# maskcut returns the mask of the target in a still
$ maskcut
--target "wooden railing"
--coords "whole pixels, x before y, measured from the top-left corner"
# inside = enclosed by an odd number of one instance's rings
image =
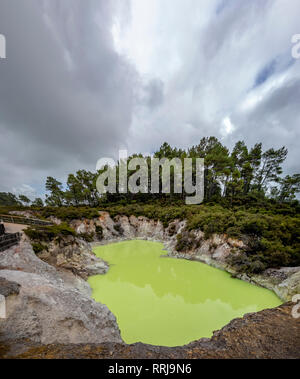
[[[0,237],[0,252],[2,252],[8,249],[13,246],[18,244],[21,238],[21,233],[14,233],[12,234],[5,234],[1,236]]]
[[[0,213],[0,222],[11,223],[17,224],[32,225],[51,226],[54,224],[51,222],[37,219],[22,217],[24,216],[5,215],[1,215]]]

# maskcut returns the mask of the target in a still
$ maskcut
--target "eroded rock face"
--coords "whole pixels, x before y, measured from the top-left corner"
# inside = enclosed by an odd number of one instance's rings
[[[186,221],[176,220],[172,222],[165,229],[160,221],[149,220],[145,217],[125,216],[116,216],[113,220],[110,216],[108,212],[99,212],[99,218],[92,220],[76,220],[72,221],[71,226],[75,227],[76,231],[82,233],[95,233],[96,226],[101,227],[102,233],[102,237],[98,244],[105,244],[124,240],[137,239],[142,239],[163,242],[168,252],[168,256],[184,259],[191,259],[200,261],[220,269],[224,270],[241,279],[264,287],[274,291],[283,301],[290,301],[294,295],[300,293],[300,267],[296,268],[287,268],[267,270],[259,275],[252,275],[240,273],[228,263],[228,259],[233,252],[238,255],[243,253],[246,247],[245,242],[225,235],[214,235],[207,239],[204,238],[204,233],[200,230],[195,230],[189,233],[186,229]],[[177,236],[182,233],[182,242],[183,250],[177,252],[177,245],[178,243]]]
[[[182,358],[271,357],[299,357],[299,321],[292,318],[290,312],[292,306],[284,306],[274,310],[267,310],[257,314],[247,315],[242,319],[234,320],[227,326],[214,334],[211,340],[203,339],[183,348],[169,348],[155,347],[139,344],[129,346],[122,343],[119,330],[115,318],[105,305],[94,302],[90,297],[89,286],[82,278],[98,273],[104,273],[108,266],[97,260],[89,245],[82,240],[72,237],[68,237],[61,240],[52,242],[41,256],[42,260],[35,255],[27,239],[23,238],[20,244],[0,254],[0,284],[5,283],[6,290],[12,287],[6,283],[13,283],[17,290],[7,292],[7,319],[0,321],[0,355],[2,341],[11,346],[26,339],[43,352],[42,358],[48,354],[53,357],[76,357],[163,358]],[[263,274],[249,277],[244,274],[238,274],[228,264],[226,260],[232,249],[243,251],[244,245],[242,241],[231,239],[224,235],[215,235],[205,240],[203,232],[199,230],[193,231],[192,242],[184,253],[176,251],[178,233],[185,233],[186,221],[175,220],[166,228],[158,221],[150,220],[144,217],[134,217],[118,216],[113,220],[107,212],[99,212],[99,218],[92,220],[73,220],[70,225],[80,234],[94,235],[95,242],[104,244],[129,239],[143,239],[163,242],[170,256],[201,261],[230,272],[243,279],[273,290],[284,300],[288,300],[296,293],[300,293],[300,268],[285,268],[278,270],[266,270]],[[81,351],[78,344],[84,344]],[[38,356],[38,349],[32,355]],[[56,344],[65,344],[61,348]],[[44,344],[53,344],[48,347]]]
[[[58,268],[61,268],[69,270],[75,274],[85,279],[92,275],[105,274],[108,269],[108,265],[94,254],[91,248],[90,244],[81,239],[71,236],[67,236],[62,239],[56,239],[47,245],[47,249],[37,255],[38,257],[44,261]]]
[[[20,292],[18,296],[8,297],[6,302],[7,314],[7,319],[0,322],[1,339],[7,340],[28,338],[33,341],[43,343],[80,343],[95,342],[99,343],[107,341],[121,341],[119,330],[115,318],[105,305],[100,304],[82,295],[79,291],[68,289],[54,281],[48,280],[39,275],[30,273],[16,271],[0,270],[0,277],[8,280],[12,280],[21,286]]]
[[[74,220],[70,222],[70,226],[74,229],[77,234],[81,234],[94,235],[96,232],[96,225],[94,220]]]
[[[154,240],[164,241],[166,238],[166,232],[161,222],[159,221],[150,220],[145,217],[140,217],[130,216],[129,218],[126,216],[117,216],[114,221],[107,212],[99,212],[99,218],[97,221],[98,225],[102,227],[103,233],[103,237],[102,242],[106,242],[114,240],[119,240],[139,238]]]
[[[115,318],[105,305],[100,304],[91,299],[82,279],[73,275],[70,271],[60,272],[52,266],[41,260],[36,256],[26,238],[22,238],[20,245],[0,253],[0,286],[3,282],[3,289],[9,290],[8,283],[14,282],[15,291],[8,291],[6,301],[7,318],[0,321],[0,340],[4,341],[27,338],[32,341],[44,344],[51,343],[87,343],[92,341],[96,343],[108,341],[116,341],[121,342],[120,332]]]
[[[33,251],[32,247],[28,239],[23,236],[19,244],[19,245],[12,247],[4,252],[0,252],[0,270],[22,271],[30,273],[34,273],[38,274],[42,276],[46,279],[59,281],[61,280],[55,268],[51,266],[39,259]]]

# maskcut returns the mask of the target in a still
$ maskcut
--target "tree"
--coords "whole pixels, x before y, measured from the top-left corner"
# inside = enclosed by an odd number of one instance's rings
[[[282,173],[282,169],[281,165],[285,160],[287,156],[288,151],[285,147],[279,148],[281,149],[276,150],[272,148],[266,151],[262,156],[261,166],[258,170],[255,178],[257,190],[260,191],[266,191],[268,184],[273,181],[277,180],[279,175]]]
[[[171,161],[175,158],[180,160],[182,164],[182,181],[184,181],[184,158],[191,158],[194,164],[197,158],[204,158],[204,200],[208,202],[222,202],[234,205],[234,198],[238,198],[238,202],[257,201],[263,201],[270,190],[271,185],[277,182],[277,187],[272,189],[272,197],[282,201],[290,201],[298,191],[298,175],[281,179],[282,165],[287,155],[287,149],[283,147],[277,150],[272,148],[263,153],[261,143],[255,144],[250,150],[244,141],[238,141],[231,152],[215,137],[205,137],[200,140],[199,144],[186,150],[175,148],[165,142],[158,151],[154,153],[154,158],[161,159],[165,158]],[[119,191],[119,184],[124,182],[119,183],[119,175],[122,162],[118,162],[116,169],[116,193],[107,193],[103,195],[98,194],[96,184],[98,176],[106,170],[106,167],[95,173],[84,170],[80,170],[68,176],[65,192],[61,183],[51,177],[47,177],[46,188],[49,193],[46,197],[47,205],[57,206],[66,205],[97,207],[101,202],[118,202],[159,200],[182,200],[188,195],[183,188],[182,194],[173,187],[176,173],[172,163],[170,167],[170,177],[171,181],[170,194],[163,193],[162,168],[159,168],[159,193],[134,193]],[[148,165],[148,188],[151,188],[151,165],[154,159],[150,157],[144,157],[140,154],[135,154],[128,158],[127,163],[133,158],[137,157],[146,158]],[[196,165],[192,164],[192,184],[196,185]],[[132,174],[139,172],[140,168],[128,170],[127,181]]]
[[[19,199],[22,203],[22,204],[26,206],[26,205],[28,206],[31,201],[29,198],[24,195],[19,195]]]
[[[93,173],[85,170],[79,170],[76,174],[76,176],[80,184],[82,189],[83,201],[91,207],[96,206],[99,204],[99,197],[96,186],[96,183],[98,175],[97,173]]]
[[[245,163],[243,167],[243,171],[242,175],[244,180],[244,194],[248,194],[250,191],[252,187],[253,180],[257,174],[257,170],[258,170],[261,164],[262,154],[262,143],[258,143],[254,145],[254,146],[250,151],[248,155],[248,159],[246,163]]]
[[[52,177],[47,177],[46,186],[46,190],[50,192],[50,195],[46,195],[46,204],[50,206],[62,206],[63,204],[64,197],[64,193],[62,189],[62,183],[61,183],[54,178]]]
[[[279,185],[279,187],[273,187],[271,191],[271,196],[280,202],[291,201],[295,199],[296,198],[296,194],[300,192],[300,174],[296,174],[292,176],[288,175],[284,178],[279,178],[277,181]]]
[[[229,154],[229,150],[219,142],[217,138],[213,137],[207,138],[202,138],[199,145],[193,147],[189,150],[188,155],[193,158],[204,158],[204,162],[205,168],[204,172],[205,198],[206,200],[210,200],[214,196],[221,196],[221,184],[225,185],[227,181],[231,171],[231,160]]]
[[[155,151],[154,157],[159,159],[166,158],[170,159],[177,158],[181,158],[182,153],[183,155],[183,150],[175,148],[172,148],[166,141],[160,148],[156,153]]]
[[[100,173],[94,173],[84,170],[78,170],[75,175],[73,174],[69,174],[67,182],[67,190],[63,194],[64,199],[67,205],[72,205],[76,206],[83,205],[88,205],[91,207],[96,207],[99,203],[99,197],[96,186],[96,182],[97,178]]]
[[[241,175],[241,179],[243,180],[243,194],[246,195],[250,192],[252,184],[255,174],[261,163],[262,148],[262,144],[256,144],[249,152],[247,147],[244,141],[238,141],[234,148],[231,156],[234,169],[238,169]]]
[[[83,199],[84,199],[84,195],[83,191],[84,189],[82,184],[75,175],[71,174],[68,176],[67,185],[68,188],[64,195],[66,201],[68,205],[73,205],[78,206]]]
[[[11,194],[13,193],[0,192],[0,206],[17,206],[22,205],[16,196],[17,195]]]
[[[32,203],[31,205],[34,207],[44,207],[44,204],[42,199],[40,198],[36,198]]]
[[[233,203],[233,199],[243,193],[244,182],[242,178],[241,179],[241,174],[239,170],[236,168],[235,168],[232,173],[231,179],[227,187],[227,197],[228,195],[230,202],[231,207]]]

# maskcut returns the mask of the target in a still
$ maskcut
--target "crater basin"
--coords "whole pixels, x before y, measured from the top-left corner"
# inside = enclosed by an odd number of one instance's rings
[[[95,254],[109,263],[110,268],[107,274],[90,277],[88,281],[93,291],[93,299],[106,305],[112,312],[116,316],[123,340],[129,344],[139,342],[153,345],[168,346],[181,346],[204,337],[210,338],[214,331],[220,329],[232,320],[245,314],[279,306],[282,302],[273,292],[240,280],[231,278],[230,274],[199,262],[163,257],[166,253],[161,243],[138,240],[110,244],[94,248]]]

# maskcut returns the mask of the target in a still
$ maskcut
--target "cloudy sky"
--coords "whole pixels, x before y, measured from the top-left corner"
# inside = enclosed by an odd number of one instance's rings
[[[217,136],[229,147],[241,138],[250,145],[262,141],[265,148],[287,146],[290,152],[285,167],[286,173],[300,172],[299,162],[300,116],[300,60],[292,59],[292,35],[300,33],[300,0],[0,0],[0,33],[6,37],[7,59],[0,59],[0,191],[22,192],[32,197],[43,193],[45,180],[49,174],[63,181],[67,174],[82,168],[94,170],[98,159],[102,157],[117,156],[118,149],[127,149],[131,152],[153,152],[166,140],[173,146],[184,147],[197,144],[203,136]]]

